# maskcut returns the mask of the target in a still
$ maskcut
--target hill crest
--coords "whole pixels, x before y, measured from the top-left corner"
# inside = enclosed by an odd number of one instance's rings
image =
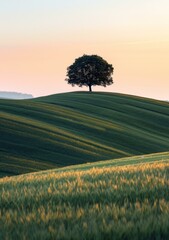
[[[86,92],[73,92],[71,93],[58,94],[29,100],[0,100],[1,118],[1,124],[0,128],[1,134],[0,145],[1,175],[11,175],[52,168],[102,160],[112,159],[148,153],[169,151],[169,130],[168,126],[169,120],[169,103],[140,97],[114,93]]]

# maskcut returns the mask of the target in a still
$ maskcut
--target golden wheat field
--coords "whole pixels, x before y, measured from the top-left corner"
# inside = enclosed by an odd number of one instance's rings
[[[169,157],[169,153],[165,154],[165,159],[162,154],[160,159],[158,154],[158,161],[152,161],[150,156],[148,163],[146,157],[140,162],[141,156],[138,160],[133,160],[132,164],[127,165],[128,159],[123,166],[114,166],[115,160],[111,166],[111,161],[101,167],[94,167],[94,164],[86,169],[82,167],[66,169],[46,171],[37,173],[4,178],[0,179],[0,229],[0,239],[86,239],[168,239],[169,233]]]

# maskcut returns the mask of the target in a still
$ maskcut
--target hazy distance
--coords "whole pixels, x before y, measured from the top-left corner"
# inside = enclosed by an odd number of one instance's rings
[[[22,93],[16,92],[10,92],[4,91],[0,91],[0,98],[11,99],[28,99],[33,98],[33,95],[29,94]]]

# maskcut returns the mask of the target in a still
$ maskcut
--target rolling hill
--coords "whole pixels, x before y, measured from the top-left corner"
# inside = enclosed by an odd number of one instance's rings
[[[1,228],[0,235],[0,239],[61,239],[65,240],[92,239],[115,239],[119,240],[124,239],[168,239],[169,231],[169,152],[163,153],[144,155],[80,165],[61,168],[58,169],[26,174],[18,176],[8,177],[0,179],[0,224]]]
[[[73,92],[71,93],[59,94],[28,100],[0,100],[0,176],[13,175],[23,173],[84,163],[117,158],[142,154],[169,151],[169,103],[161,101],[133,96],[113,93],[104,93],[98,92],[94,93],[82,92]]]

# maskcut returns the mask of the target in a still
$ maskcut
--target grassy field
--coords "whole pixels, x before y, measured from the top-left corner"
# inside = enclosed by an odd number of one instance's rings
[[[0,100],[0,177],[42,170],[101,160],[114,159],[129,156],[158,152],[169,151],[169,103],[155,100],[120,94],[110,93],[99,93],[78,92],[72,93],[58,94],[30,100]]]
[[[53,239],[58,240],[70,239],[74,240],[79,239],[83,240],[88,239],[127,239],[168,239],[169,231],[169,152],[153,154],[106,161],[40,172],[5,178],[0,179],[0,239],[6,239],[10,240],[17,239]]]

